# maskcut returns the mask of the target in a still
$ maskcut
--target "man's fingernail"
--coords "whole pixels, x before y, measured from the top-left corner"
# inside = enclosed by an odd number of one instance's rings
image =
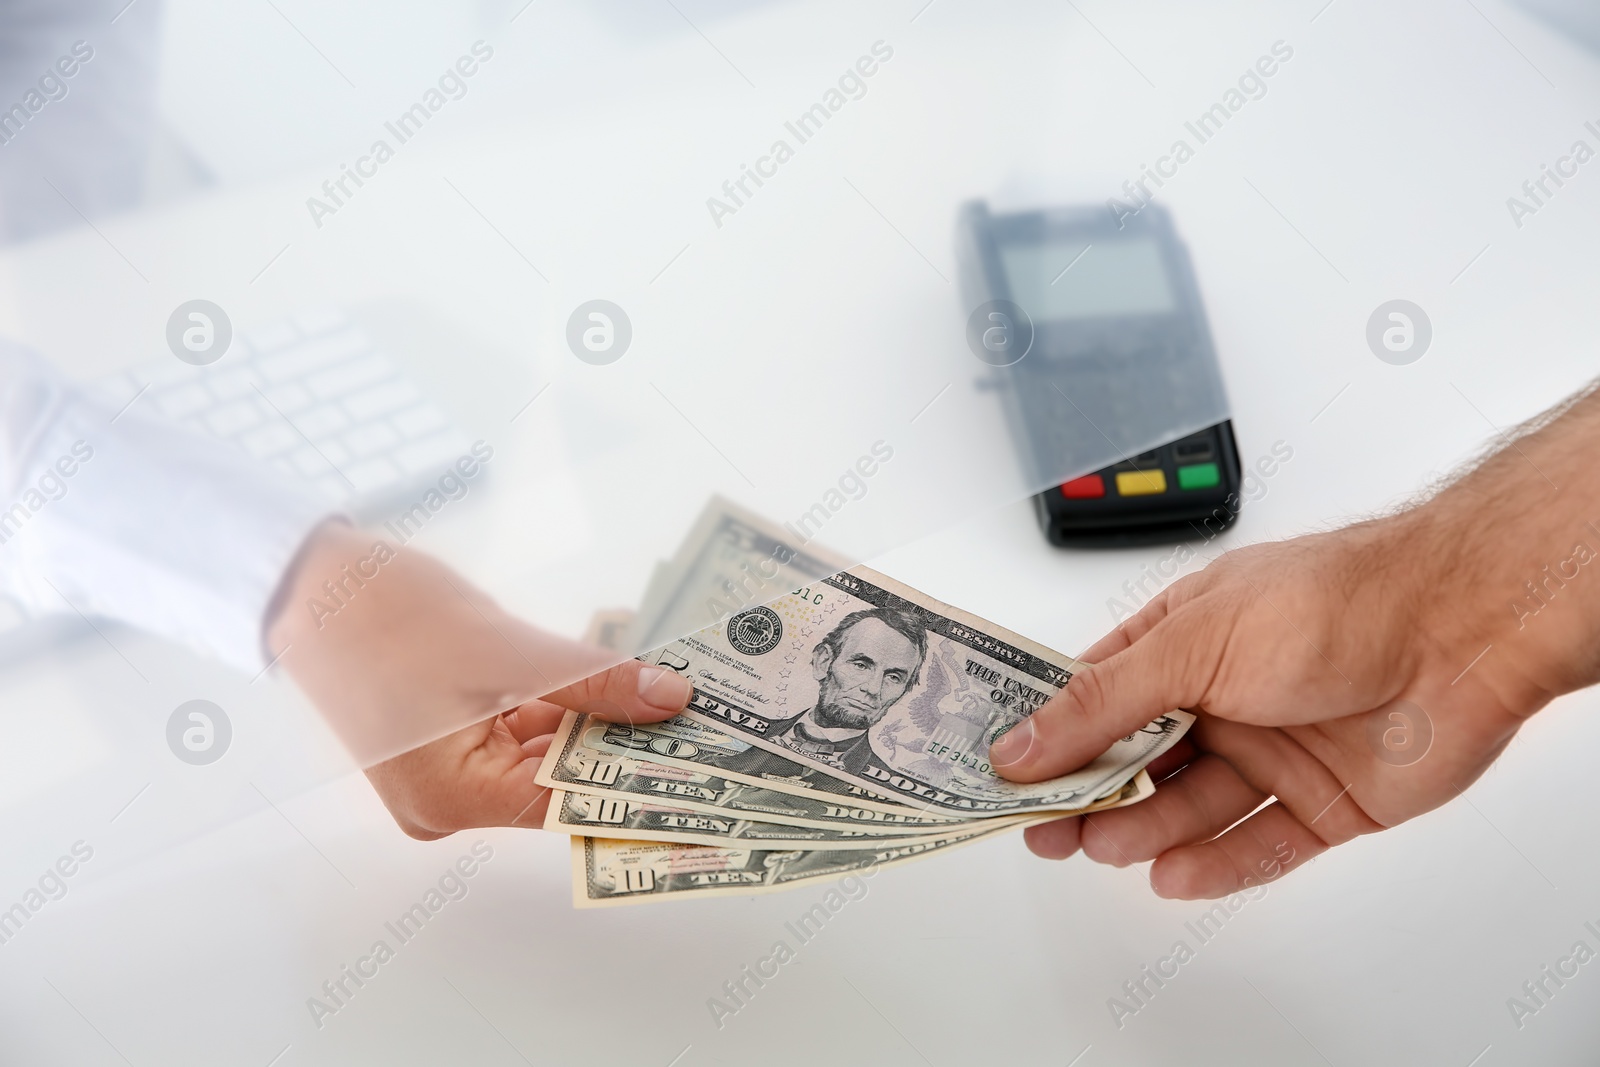
[[[646,666],[639,671],[638,681],[639,695],[645,703],[663,710],[682,710],[687,704],[692,694],[692,687],[688,680],[669,669],[658,666]]]
[[[990,748],[991,761],[998,766],[1008,766],[1021,760],[1032,748],[1034,737],[1034,725],[1030,719],[1025,719],[998,738]]]

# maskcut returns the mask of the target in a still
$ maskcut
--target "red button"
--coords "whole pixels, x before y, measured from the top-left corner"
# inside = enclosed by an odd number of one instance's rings
[[[1085,499],[1102,498],[1107,494],[1104,482],[1101,476],[1097,474],[1091,474],[1068,481],[1060,486],[1060,490],[1063,496],[1069,499]]]

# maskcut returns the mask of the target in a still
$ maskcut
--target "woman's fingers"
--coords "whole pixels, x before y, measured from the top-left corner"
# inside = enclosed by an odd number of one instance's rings
[[[554,740],[554,734],[547,734],[524,741],[520,747],[526,759],[512,772],[516,777],[510,789],[514,803],[520,803],[525,795],[529,800],[505,825],[515,827],[540,828],[543,824],[552,792],[549,787],[533,784],[533,791],[529,794],[524,776],[530,782]]]
[[[655,722],[668,718],[684,709],[692,695],[692,685],[687,679],[665,667],[644,664],[630,659],[582,680],[543,695],[544,702],[592,714],[611,721],[634,722]]]
[[[538,718],[559,720],[559,710],[526,705],[510,713],[487,720],[368,768],[365,773],[405,834],[421,840],[433,840],[464,829],[494,826],[541,826],[550,790],[535,783],[535,774],[554,737],[551,733],[529,734]],[[508,721],[514,717],[525,736],[517,737]]]
[[[539,700],[532,700],[504,713],[501,717],[505,725],[519,744],[524,744],[538,737],[554,733],[567,710],[558,705]]]

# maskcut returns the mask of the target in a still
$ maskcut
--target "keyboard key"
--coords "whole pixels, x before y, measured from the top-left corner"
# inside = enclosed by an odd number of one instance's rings
[[[242,396],[254,394],[250,373],[240,366],[218,373],[209,377],[206,383],[212,394],[219,400],[232,400]]]
[[[391,421],[408,437],[417,438],[445,425],[447,421],[442,412],[430,403],[393,415]]]
[[[347,397],[342,401],[343,407],[355,420],[364,421],[413,405],[421,398],[421,393],[411,382],[404,380],[393,380],[368,390],[363,390]]]
[[[292,319],[302,332],[309,336],[331,332],[346,325],[348,320],[343,313],[335,309],[312,309],[295,315]]]
[[[206,414],[205,421],[207,428],[216,436],[229,437],[260,424],[262,420],[262,414],[254,398],[248,400],[238,401],[219,407]]]
[[[344,472],[355,485],[358,492],[370,492],[388,485],[398,480],[398,473],[393,464],[386,458],[376,457],[351,466]]]
[[[339,397],[361,387],[392,377],[395,372],[389,361],[376,355],[370,355],[311,374],[305,381],[314,395],[323,400]]]
[[[211,406],[213,402],[205,389],[198,384],[192,383],[161,393],[155,397],[157,407],[165,417],[172,419],[180,419]]]
[[[245,337],[247,347],[257,354],[262,354],[288,345],[296,340],[298,335],[291,324],[286,321],[280,321],[252,329]]]
[[[442,474],[447,467],[451,467],[464,451],[461,440],[455,432],[444,432],[406,445],[395,452],[394,457],[404,470],[409,473]]]
[[[1177,467],[1177,477],[1179,488],[1185,490],[1212,488],[1220,483],[1220,472],[1216,463],[1204,463]]]
[[[136,395],[140,394],[143,381],[130,385],[122,375],[86,382],[84,386],[87,393],[102,405],[108,405],[112,413],[122,409],[133,401]],[[144,406],[143,396],[139,406]]]
[[[331,464],[341,469],[348,465],[354,458],[347,448],[337,440],[329,440],[319,443],[318,448]]]
[[[265,390],[264,395],[283,415],[291,416],[311,405],[314,401],[308,390],[296,383],[291,382],[277,387]]]
[[[382,422],[359,427],[350,431],[343,436],[342,441],[356,456],[365,458],[378,452],[390,449],[399,444],[401,439],[396,431]]]
[[[103,388],[111,395],[118,395],[129,398],[144,388],[151,380],[149,375],[134,371],[129,371],[123,374],[109,377],[90,384]]]
[[[300,378],[369,350],[371,346],[366,336],[358,331],[351,330],[260,357],[257,361],[264,377],[274,384]]]
[[[275,418],[266,424],[241,436],[240,443],[252,457],[262,460],[270,459],[286,451],[301,441],[299,435],[280,419]]]
[[[164,391],[175,385],[192,383],[198,381],[202,374],[202,369],[174,359],[168,359],[161,362],[152,364],[144,368],[146,381],[150,382],[153,388]]]
[[[332,499],[340,501],[348,500],[351,495],[350,485],[338,474],[330,472],[327,476],[316,479],[313,484],[324,494]]]
[[[331,469],[328,461],[318,449],[308,445],[304,445],[290,457],[297,470],[306,477],[315,477],[325,473]]]
[[[202,435],[202,440],[227,440],[274,472],[317,488],[336,503],[361,505],[362,499],[393,492],[397,486],[435,480],[469,450],[469,440],[366,334],[338,312],[311,314],[242,331],[239,346],[219,363],[200,369],[166,357],[100,383],[118,408],[149,382],[137,405],[150,416],[160,416]]]
[[[1060,490],[1063,496],[1068,499],[1089,499],[1102,498],[1107,494],[1103,478],[1098,474],[1091,474],[1068,481],[1060,486]]]
[[[1147,471],[1126,471],[1118,473],[1116,477],[1118,494],[1126,497],[1158,494],[1167,492],[1167,484],[1164,471],[1158,469]]]
[[[294,420],[296,427],[309,438],[316,440],[328,437],[343,430],[349,426],[349,419],[336,405],[328,404],[299,414]]]

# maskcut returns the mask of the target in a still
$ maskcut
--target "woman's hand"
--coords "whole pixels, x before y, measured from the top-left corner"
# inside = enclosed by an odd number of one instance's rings
[[[392,546],[342,523],[330,521],[314,533],[285,581],[281,604],[266,630],[269,649],[315,704],[362,767],[403,830],[417,838],[436,838],[461,829],[497,825],[540,826],[547,792],[532,778],[565,709],[581,710],[612,721],[661,721],[684,709],[692,693],[689,683],[672,671],[627,660],[615,664],[616,654],[546,633],[509,614],[456,573],[416,549]]]
[[[590,678],[375,765],[365,773],[404,833],[422,840],[435,839],[463,829],[490,826],[541,827],[551,789],[535,784],[534,776],[566,709],[583,710],[612,721],[644,722],[665,719],[685,708],[691,693],[689,682],[671,670],[628,661]]]

